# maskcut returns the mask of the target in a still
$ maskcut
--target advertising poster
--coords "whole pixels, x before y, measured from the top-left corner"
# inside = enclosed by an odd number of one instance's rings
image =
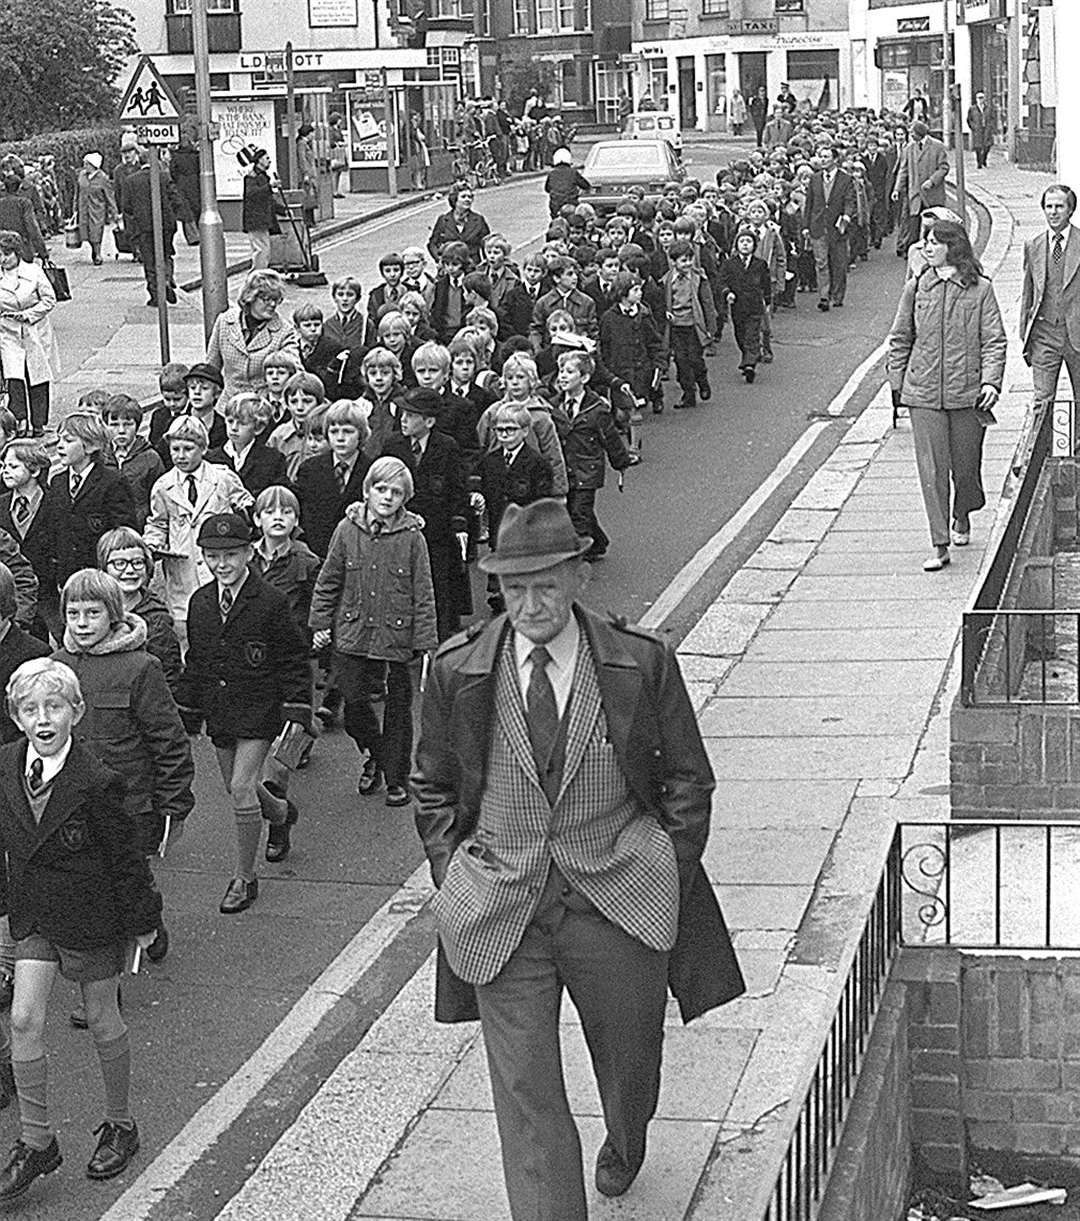
[[[346,27],[355,28],[358,23],[357,0],[308,0],[309,27],[314,28]]]
[[[382,89],[363,88],[348,91],[350,165],[361,167],[388,166],[387,140]]]
[[[909,93],[907,72],[903,70],[888,69],[883,71],[882,80],[882,107],[896,113],[901,112],[907,101]]]
[[[214,145],[215,155],[215,170],[218,197],[223,200],[238,200],[242,198],[244,171],[237,159],[237,153],[246,145],[253,145],[266,150],[270,156],[272,168],[276,169],[276,157],[274,123],[274,101],[269,98],[231,98],[212,100],[212,120],[219,125],[219,136]]]

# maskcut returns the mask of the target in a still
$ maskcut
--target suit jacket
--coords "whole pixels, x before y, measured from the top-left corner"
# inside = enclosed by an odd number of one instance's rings
[[[452,436],[436,430],[430,434],[419,462],[412,451],[410,439],[399,433],[387,439],[383,454],[398,458],[408,466],[414,478],[414,495],[405,507],[425,520],[423,532],[430,552],[433,546],[456,546],[455,534],[466,531],[468,510],[465,481],[465,468],[460,448]]]
[[[998,131],[999,125],[997,110],[993,105],[989,103],[982,112],[977,105],[973,104],[969,108],[967,114],[967,121],[971,136],[971,143],[973,148],[982,148],[989,147]]]
[[[157,450],[166,470],[173,466],[169,443],[165,435],[174,418],[166,406],[162,403],[149,414],[148,439],[151,446]],[[209,449],[215,449],[223,446],[228,437],[223,415],[215,411],[209,433]]]
[[[485,453],[480,462],[481,484],[487,506],[489,538],[496,539],[501,518],[508,503],[527,505],[538,499],[553,495],[551,464],[527,444],[523,444],[509,468],[500,448]]]
[[[40,502],[37,511],[23,535],[12,517],[13,491],[8,491],[0,497],[0,530],[7,532],[16,542],[21,553],[32,569],[37,579],[37,603],[41,608],[57,603],[57,566],[55,548],[55,535],[51,522],[51,513],[47,493]],[[18,579],[16,584],[18,604]],[[17,613],[17,620],[23,617]]]
[[[237,469],[231,456],[222,448],[216,448],[207,452],[206,461],[229,467],[240,477],[241,481],[253,498],[257,498],[262,491],[273,485],[288,485],[286,459],[282,453],[269,447],[262,438],[257,438],[249,448],[243,466]]]
[[[323,332],[315,346],[308,354],[304,355],[301,345],[301,363],[304,370],[317,376],[323,383],[327,398],[332,401],[338,397],[339,384],[348,353],[347,347]],[[342,360],[342,353],[346,354]]]
[[[721,290],[723,294],[734,293],[736,297],[730,308],[733,316],[744,316],[763,313],[766,305],[771,300],[772,286],[768,267],[762,259],[752,255],[748,268],[742,258],[732,254],[723,263],[721,269]]]
[[[804,207],[803,228],[809,230],[811,238],[832,237],[841,237],[837,224],[842,215],[852,221],[856,215],[857,203],[854,184],[850,176],[842,170],[836,170],[831,192],[826,198],[824,175],[820,170],[814,172],[810,179]]]
[[[385,282],[380,282],[369,293],[367,309],[367,321],[366,342],[369,347],[375,345],[378,341],[378,330],[379,316],[382,309],[388,302],[387,296],[389,287]],[[391,304],[396,304],[408,289],[399,284],[396,290],[395,301]]]
[[[708,835],[713,777],[674,653],[661,638],[618,621],[608,622],[577,605],[574,612],[592,655],[609,744],[642,816],[654,819],[671,841],[679,878],[678,932],[669,962],[669,981],[686,1021],[741,994],[745,987],[718,904],[699,862]],[[436,886],[443,887],[452,868],[457,872],[442,906],[466,911],[471,901],[491,914],[491,936],[506,936],[499,919],[514,932],[534,900],[522,887],[514,861],[505,859],[499,832],[514,825],[514,811],[499,809],[501,794],[485,792],[496,715],[518,758],[526,784],[539,786],[522,714],[495,703],[498,667],[509,622],[503,615],[486,625],[455,637],[438,652],[424,699],[413,786],[418,801],[416,820]],[[473,992],[450,971],[444,956],[440,959],[436,996],[437,1021],[470,1020],[476,1016]],[[571,745],[569,732],[561,793],[552,810],[555,818],[583,760],[581,740]],[[609,861],[611,871],[627,879],[656,851],[656,839],[646,836],[641,856]],[[626,915],[633,917],[652,900],[648,882],[632,887]],[[493,827],[478,828],[482,801],[497,816]],[[463,896],[458,884],[463,874],[475,882],[474,899]],[[574,858],[563,862],[573,872]]]
[[[580,290],[573,290],[565,300],[555,288],[537,300],[533,313],[530,331],[530,336],[536,349],[548,343],[547,326],[547,318],[555,309],[566,309],[573,318],[576,332],[595,339],[598,335],[598,326],[596,305],[593,299]]]
[[[12,937],[20,940],[36,930],[56,945],[74,949],[102,948],[151,932],[159,923],[162,900],[153,885],[147,862],[138,849],[134,819],[124,811],[123,779],[95,760],[85,748],[74,742],[64,766],[53,780],[50,795],[40,823],[35,821],[24,789],[27,743],[23,739],[0,748],[0,914],[8,915]]]
[[[347,320],[343,321],[341,315],[335,312],[327,317],[324,322],[323,337],[338,345],[339,349],[347,349],[351,352],[365,348],[365,338],[368,324],[367,315],[358,307]]]
[[[921,149],[913,139],[905,146],[899,158],[896,182],[894,189],[900,201],[907,201],[907,215],[918,215],[927,208],[946,205],[945,184],[949,168],[948,155],[943,143],[935,138],[927,136]],[[929,188],[923,189],[923,182],[931,183]]]
[[[1040,308],[1045,289],[1049,251],[1048,230],[1044,228],[1039,234],[1025,242],[1023,261],[1024,270],[1020,321],[1020,331],[1025,359],[1030,363],[1031,330]],[[1065,249],[1063,279],[1064,321],[1069,343],[1075,348],[1080,348],[1080,276],[1076,275],[1080,267],[1080,226],[1070,224]]]
[[[108,467],[96,460],[87,471],[74,502],[70,496],[69,474],[66,469],[59,471],[50,482],[45,498],[48,503],[47,515],[53,532],[53,546],[56,559],[56,578],[60,587],[77,569],[97,567],[96,545],[99,538],[106,532],[119,526],[138,527],[133,495],[129,484],[116,469]]]
[[[332,452],[327,451],[301,462],[296,475],[296,491],[300,501],[301,523],[305,542],[321,559],[326,556],[330,540],[335,528],[344,517],[347,505],[363,500],[363,482],[372,459],[363,452],[359,453],[344,491],[340,491],[334,470],[335,460]]]

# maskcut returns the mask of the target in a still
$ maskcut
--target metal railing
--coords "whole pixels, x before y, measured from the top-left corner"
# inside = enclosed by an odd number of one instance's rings
[[[975,595],[970,608],[962,617],[961,666],[961,701],[966,706],[995,701],[979,698],[977,691],[979,669],[992,641],[997,617],[1007,613],[1000,609],[1017,552],[1020,540],[1045,462],[1050,453],[1054,425],[1053,411],[1043,410],[1031,435],[1030,447],[1009,515],[981,585]]]
[[[899,837],[895,837],[890,848],[886,863],[819,1059],[791,1135],[764,1221],[809,1221],[825,1187],[888,974],[900,941],[901,913]]]
[[[901,928],[903,944],[951,946],[958,949],[1075,952],[1080,950],[1080,891],[1075,881],[1080,863],[1080,822],[1025,819],[1006,822],[994,821],[900,824],[896,834],[904,901]]]
[[[970,632],[971,647],[979,652],[981,659],[967,706],[990,707],[1020,704],[1080,704],[1080,668],[1077,664],[1077,643],[1080,639],[1080,610],[1058,610],[1002,609],[989,614],[967,612],[964,617],[965,646]],[[996,633],[992,648],[990,637]]]

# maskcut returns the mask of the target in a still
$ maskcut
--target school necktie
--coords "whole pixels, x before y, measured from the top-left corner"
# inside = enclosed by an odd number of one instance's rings
[[[334,469],[340,495],[344,493],[348,482],[349,474],[348,464],[340,462],[335,464]]]
[[[73,502],[77,496],[82,484],[84,475],[72,473],[70,480],[70,498]]]
[[[43,762],[41,758],[35,758],[31,764],[28,775],[28,785],[31,795],[37,796],[44,784],[43,771]]]
[[[190,473],[187,477],[187,498],[190,505],[195,506],[198,499],[198,492],[195,475]]]
[[[1059,233],[1054,236],[1052,258],[1054,263],[1057,264],[1061,262],[1063,255],[1063,236]]]
[[[21,525],[26,522],[30,512],[29,501],[25,496],[20,496],[16,498],[14,508],[14,520]]]
[[[227,587],[221,591],[219,604],[220,606],[221,617],[224,622],[227,617],[234,601],[234,595],[231,589]]]
[[[531,672],[526,694],[526,708],[530,740],[538,773],[543,781],[554,747],[559,727],[559,715],[553,686],[547,672],[547,666],[552,657],[545,646],[536,646],[530,651]]]
[[[411,451],[414,457],[418,460],[422,457],[422,448],[420,440],[415,438],[411,440]]]

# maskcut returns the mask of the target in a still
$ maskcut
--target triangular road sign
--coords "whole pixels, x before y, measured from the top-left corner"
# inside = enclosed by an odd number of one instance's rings
[[[125,92],[120,108],[119,119],[121,123],[147,123],[178,122],[181,116],[177,105],[164,81],[148,55],[143,55]]]

